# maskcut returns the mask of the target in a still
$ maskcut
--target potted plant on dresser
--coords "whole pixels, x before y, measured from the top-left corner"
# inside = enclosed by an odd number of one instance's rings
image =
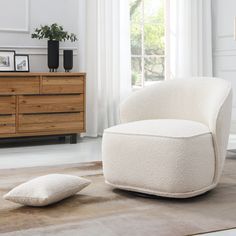
[[[48,39],[48,65],[50,72],[55,72],[59,66],[59,42],[69,40],[72,42],[74,42],[78,40],[76,35],[72,32],[71,34],[64,30],[63,26],[61,26],[56,23],[55,23],[51,25],[50,26],[46,25],[39,27],[41,28],[36,28],[34,33],[30,36],[33,38],[38,39]]]

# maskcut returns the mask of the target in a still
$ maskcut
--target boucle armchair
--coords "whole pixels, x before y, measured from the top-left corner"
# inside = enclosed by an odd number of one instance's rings
[[[120,118],[122,124],[105,130],[103,136],[102,153],[105,181],[114,187],[127,190],[160,196],[178,198],[186,198],[196,196],[206,192],[214,188],[217,184],[221,175],[224,163],[229,134],[232,105],[232,95],[231,86],[227,81],[214,78],[192,78],[190,79],[180,79],[165,81],[139,91],[132,94],[121,106]]]

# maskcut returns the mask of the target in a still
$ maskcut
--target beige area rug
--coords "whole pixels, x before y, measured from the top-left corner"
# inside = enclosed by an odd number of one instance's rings
[[[93,181],[89,187],[83,190],[80,194],[56,204],[45,208],[39,208],[25,207],[3,200],[0,196],[0,235],[15,236],[15,235],[26,236],[50,235],[57,236],[67,235],[70,236],[135,236],[179,236],[188,235],[236,227],[236,159],[228,159],[226,163],[223,176],[219,185],[216,189],[204,195],[190,199],[184,200],[176,200],[157,197],[145,197],[132,193],[113,189],[105,184],[102,174],[101,163],[96,163],[34,168],[3,170],[0,171],[0,194],[1,196],[12,188],[21,183],[34,177],[50,173],[61,173],[84,176]]]

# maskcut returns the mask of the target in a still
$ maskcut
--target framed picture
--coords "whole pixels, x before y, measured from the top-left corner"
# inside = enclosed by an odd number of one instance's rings
[[[28,72],[30,71],[29,64],[29,55],[21,54],[15,54],[15,71],[18,72]]]
[[[14,59],[15,55],[15,51],[12,51],[0,50],[0,72],[14,72],[15,70],[15,64]]]

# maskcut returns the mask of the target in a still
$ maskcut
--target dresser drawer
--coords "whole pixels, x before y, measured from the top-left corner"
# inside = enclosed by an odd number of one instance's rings
[[[67,94],[84,93],[84,78],[82,77],[69,77],[64,76],[66,77],[44,77],[42,78],[42,82],[41,93],[44,94]]]
[[[56,95],[28,96],[19,96],[19,114],[36,113],[46,113],[73,112],[77,112],[84,111],[84,98],[83,94],[78,94],[80,95]]]
[[[84,129],[84,116],[83,112],[79,112],[81,113],[71,113],[49,114],[37,114],[29,115],[25,114],[23,115],[19,115],[19,124],[18,131],[21,132],[38,132],[59,131],[68,131],[68,133],[73,132],[82,132]]]
[[[16,102],[15,104],[16,99],[15,96],[0,96],[0,115],[9,114],[15,114],[16,110]]]
[[[0,95],[8,95],[27,94],[38,94],[39,92],[39,77],[30,77],[26,78],[18,77],[1,77],[0,80]]]
[[[4,116],[0,116],[0,134],[11,134],[15,133],[16,129],[15,131],[15,115],[2,115]]]

